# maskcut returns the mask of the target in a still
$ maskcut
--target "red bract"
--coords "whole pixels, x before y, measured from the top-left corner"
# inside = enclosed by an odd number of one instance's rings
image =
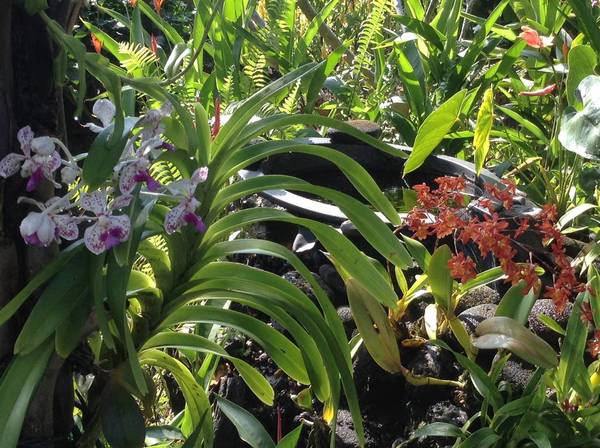
[[[97,36],[96,35],[92,33],[91,36],[91,40],[96,53],[100,54],[103,47],[103,44],[101,40],[97,38]]]
[[[550,94],[557,88],[556,84],[551,84],[543,88],[532,91],[523,91],[519,92],[519,96],[526,96],[530,97],[541,96],[545,96]]]
[[[453,278],[460,279],[461,283],[464,283],[471,279],[476,278],[476,264],[470,257],[466,257],[462,252],[458,254],[453,256],[448,262],[448,266],[450,271]]]
[[[152,52],[155,56],[158,54],[158,41],[156,36],[152,34],[150,40],[150,48]]]
[[[160,15],[163,4],[165,0],[153,0],[154,9],[156,10],[157,14],[159,14]]]

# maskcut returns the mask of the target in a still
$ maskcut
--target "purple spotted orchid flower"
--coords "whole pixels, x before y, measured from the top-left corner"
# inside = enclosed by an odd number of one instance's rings
[[[94,214],[95,223],[86,229],[84,233],[84,242],[89,251],[97,255],[106,251],[127,240],[129,236],[131,226],[129,217],[125,215],[113,215],[113,211],[125,207],[130,203],[132,196],[128,195],[118,196],[109,203],[108,200],[108,192],[99,190],[88,194],[83,194],[80,200],[79,204],[81,208]]]
[[[0,162],[0,177],[6,178],[12,176],[20,170],[22,177],[29,178],[25,189],[29,192],[34,191],[44,178],[50,181],[56,186],[61,186],[54,181],[54,173],[61,165],[61,159],[60,155],[55,148],[55,139],[48,137],[35,137],[30,127],[28,126],[22,128],[18,131],[17,136],[23,154],[11,153],[4,157]]]
[[[153,138],[142,142],[139,148],[136,151],[131,140],[124,153],[130,153],[116,165],[115,170],[119,178],[119,188],[122,194],[126,195],[131,194],[137,183],[146,183],[148,190],[155,193],[161,186],[159,182],[151,176],[149,169],[151,163],[149,158],[151,151],[161,146],[162,142],[157,136]]]
[[[30,212],[20,225],[20,232],[26,244],[30,245],[46,247],[52,243],[61,239],[71,241],[77,239],[79,234],[76,219],[67,214],[59,213],[70,206],[68,199],[55,197],[43,204],[28,198],[20,198],[19,202],[27,202],[37,206],[40,212]]]
[[[179,204],[167,213],[164,222],[165,231],[170,235],[175,232],[185,225],[189,224],[193,225],[198,232],[204,232],[206,227],[200,216],[195,213],[200,203],[194,196],[195,191],[198,185],[206,180],[208,176],[208,167],[200,167],[192,174],[191,178],[171,183],[166,187],[180,199]]]
[[[94,104],[92,111],[93,115],[99,119],[102,125],[100,126],[93,123],[88,123],[83,126],[88,128],[95,133],[99,133],[110,127],[116,113],[116,107],[110,100],[106,99],[98,99]]]

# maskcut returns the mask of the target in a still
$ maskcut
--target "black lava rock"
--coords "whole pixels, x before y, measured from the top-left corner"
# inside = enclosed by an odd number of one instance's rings
[[[462,312],[458,315],[458,319],[462,321],[465,325],[467,332],[471,335],[473,335],[477,326],[483,321],[494,316],[498,305],[492,304],[482,304],[470,308]]]
[[[534,303],[528,320],[531,331],[555,347],[557,347],[560,335],[543,324],[537,317],[541,314],[547,315],[553,319],[564,328],[566,328],[567,322],[572,310],[573,306],[570,302],[562,313],[557,313],[553,301],[550,299],[539,299]]]
[[[468,309],[479,305],[488,304],[498,304],[500,301],[500,296],[497,291],[487,286],[482,286],[469,292],[462,297],[456,308],[456,312],[460,313]]]

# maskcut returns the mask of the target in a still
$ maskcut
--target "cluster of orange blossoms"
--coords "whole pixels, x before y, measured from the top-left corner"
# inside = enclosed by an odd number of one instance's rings
[[[413,187],[417,194],[418,205],[407,216],[406,223],[413,232],[415,238],[422,240],[430,236],[434,236],[439,239],[452,235],[463,244],[472,243],[478,247],[480,254],[484,257],[491,254],[497,259],[509,282],[515,284],[522,280],[525,280],[527,291],[536,285],[538,278],[534,262],[520,263],[514,261],[517,254],[512,241],[531,228],[540,232],[543,238],[543,243],[549,246],[553,256],[557,274],[553,286],[547,287],[545,297],[552,299],[558,311],[564,310],[573,292],[582,290],[585,286],[579,282],[565,252],[565,239],[556,225],[557,214],[555,206],[544,206],[534,221],[527,218],[519,219],[517,228],[510,228],[510,220],[501,218],[496,211],[498,202],[507,210],[512,208],[517,187],[511,182],[503,181],[503,186],[488,184],[485,187],[488,197],[479,200],[479,204],[491,213],[481,218],[468,216],[465,212],[465,179],[458,177],[440,177],[435,180],[439,187],[433,190],[424,183]],[[476,265],[474,260],[462,253],[457,253],[448,263],[452,276],[464,283],[476,276]]]

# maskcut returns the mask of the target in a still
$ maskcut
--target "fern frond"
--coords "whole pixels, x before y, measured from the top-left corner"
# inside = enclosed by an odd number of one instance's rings
[[[119,43],[119,51],[122,67],[126,69],[128,73],[141,72],[146,73],[150,66],[155,63],[158,59],[151,50],[141,44],[133,43]]]

